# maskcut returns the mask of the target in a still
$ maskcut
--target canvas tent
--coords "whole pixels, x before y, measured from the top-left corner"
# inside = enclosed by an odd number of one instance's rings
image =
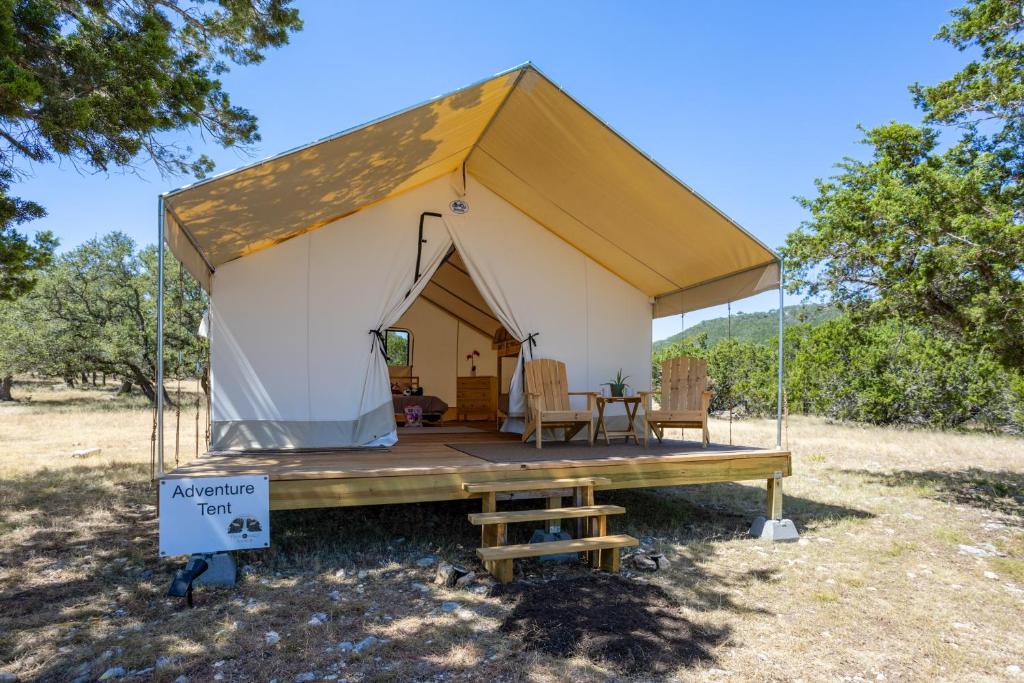
[[[454,248],[486,308],[478,306],[482,325],[496,321],[524,343],[522,353],[566,360],[572,384],[592,391],[621,367],[635,378],[649,377],[650,320],[742,298],[780,286],[780,267],[775,254],[616,133],[529,64],[388,117],[160,197],[160,237],[210,294],[214,448],[293,448],[387,444],[395,439],[386,368],[375,334],[395,323],[420,296],[444,308],[446,293],[434,277]],[[521,411],[521,387],[512,387],[511,408]]]

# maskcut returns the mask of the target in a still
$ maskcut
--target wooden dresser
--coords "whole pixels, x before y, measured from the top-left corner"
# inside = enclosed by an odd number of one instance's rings
[[[498,380],[496,376],[459,376],[457,380],[456,411],[459,420],[495,420],[497,415],[498,389]]]

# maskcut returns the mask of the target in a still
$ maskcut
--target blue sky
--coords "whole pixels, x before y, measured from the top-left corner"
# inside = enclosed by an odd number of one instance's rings
[[[845,155],[859,155],[857,124],[876,125],[892,120],[918,121],[906,87],[916,80],[927,84],[949,76],[963,64],[965,56],[931,38],[958,2],[691,2],[635,3],[589,2],[445,3],[297,2],[307,28],[258,67],[236,68],[223,79],[234,101],[258,115],[263,141],[248,154],[209,146],[185,132],[172,138],[211,154],[221,172],[389,113],[530,60],[585,105],[770,246],[777,247],[805,216],[792,197],[813,193],[813,178],[830,174],[832,165]],[[141,175],[84,175],[68,164],[37,166],[14,192],[42,203],[50,214],[28,229],[53,229],[66,249],[112,229],[123,230],[143,244],[154,240],[157,194],[187,183],[189,178],[163,178],[147,167]],[[733,305],[734,312],[775,308],[778,295],[764,294]],[[680,318],[655,321],[653,336],[658,339],[680,330]],[[686,315],[685,325],[724,314],[722,306]]]

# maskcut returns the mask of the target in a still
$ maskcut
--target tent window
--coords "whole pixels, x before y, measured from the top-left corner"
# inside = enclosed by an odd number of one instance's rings
[[[406,367],[411,366],[412,356],[412,334],[408,329],[390,328],[386,330],[385,337],[390,366]]]

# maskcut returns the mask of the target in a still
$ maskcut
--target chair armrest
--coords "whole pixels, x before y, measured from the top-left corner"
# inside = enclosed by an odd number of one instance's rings
[[[637,392],[641,398],[642,404],[644,407],[645,414],[651,410],[652,403],[651,402],[651,397],[662,394],[660,390],[652,390],[650,391],[641,391]]]
[[[705,390],[702,395],[702,413],[707,413],[709,409],[711,401],[714,397],[716,395],[714,391],[709,390]]]
[[[587,396],[587,410],[593,410],[598,393],[596,392],[584,391],[586,392],[567,392],[569,396]]]

